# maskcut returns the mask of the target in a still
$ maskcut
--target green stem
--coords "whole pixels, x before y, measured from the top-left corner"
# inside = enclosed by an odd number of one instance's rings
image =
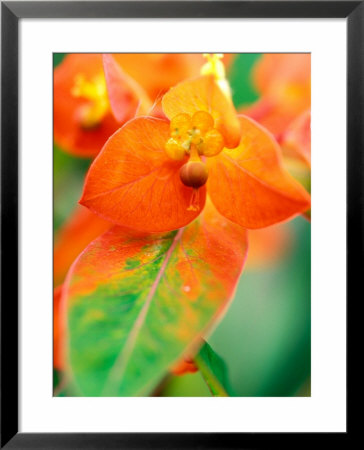
[[[212,396],[223,397],[227,397],[229,396],[226,391],[218,380],[208,367],[204,362],[200,355],[197,355],[194,360],[194,361],[200,372],[202,376],[212,395]]]

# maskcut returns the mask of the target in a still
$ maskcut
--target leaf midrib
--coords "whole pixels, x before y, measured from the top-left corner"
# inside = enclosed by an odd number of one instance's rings
[[[140,331],[145,321],[147,314],[155,293],[164,274],[171,256],[179,241],[185,229],[181,228],[174,237],[171,245],[165,255],[165,258],[159,270],[156,278],[149,291],[144,304],[137,317],[132,327],[124,346],[123,346],[110,370],[101,394],[105,396],[117,395],[121,381],[128,363],[132,354]]]

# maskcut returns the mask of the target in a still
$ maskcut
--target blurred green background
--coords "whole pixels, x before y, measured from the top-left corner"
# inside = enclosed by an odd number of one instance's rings
[[[220,355],[227,365],[230,384],[235,395],[240,396],[310,396],[310,362],[311,358],[310,315],[310,225],[302,216],[288,223],[292,236],[292,245],[283,257],[273,263],[258,270],[246,268],[241,277],[234,300],[227,313],[213,333],[207,340],[216,353]],[[73,157],[54,147],[54,227],[55,233],[75,206],[81,194],[84,176],[91,160]],[[229,79],[232,87],[234,104],[237,107],[251,103],[258,98],[251,81],[251,70],[260,54],[239,54],[229,72]],[[168,378],[160,395],[165,396],[211,396],[200,374],[196,373],[182,376],[172,376]],[[64,54],[54,54],[54,67],[62,61]]]

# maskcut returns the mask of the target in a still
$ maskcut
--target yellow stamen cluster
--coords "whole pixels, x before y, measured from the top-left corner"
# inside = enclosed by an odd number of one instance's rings
[[[224,146],[224,139],[220,132],[214,128],[214,119],[210,114],[204,111],[198,111],[191,116],[183,113],[179,114],[172,119],[170,125],[171,137],[167,142],[165,148],[167,154],[174,160],[181,160],[187,155],[195,159],[199,160],[199,156],[211,157],[220,153]],[[196,158],[192,155],[196,154]]]
[[[82,127],[87,128],[93,128],[99,125],[105,116],[109,109],[109,104],[105,79],[102,74],[93,78],[92,80],[88,80],[82,75],[80,74],[75,77],[74,85],[71,92],[74,97],[81,98],[87,100],[89,102],[80,108],[79,115],[79,119]]]

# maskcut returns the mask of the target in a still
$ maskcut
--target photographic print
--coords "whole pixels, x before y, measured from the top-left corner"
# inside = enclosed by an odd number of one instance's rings
[[[107,397],[144,396],[199,397],[210,396],[267,397],[310,396],[311,355],[310,204],[311,144],[311,55],[303,53],[240,54],[200,53],[137,54],[53,53],[53,223],[54,229],[53,364],[54,396]]]

